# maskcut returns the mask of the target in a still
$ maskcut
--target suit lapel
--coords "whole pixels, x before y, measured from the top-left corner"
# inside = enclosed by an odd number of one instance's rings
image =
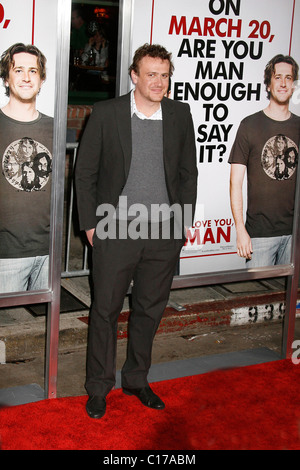
[[[166,172],[169,169],[172,161],[172,148],[174,140],[176,140],[176,136],[174,134],[174,126],[175,122],[174,119],[175,115],[174,112],[174,108],[172,100],[165,97],[162,102],[163,127],[163,151],[164,161]]]
[[[130,93],[123,96],[115,102],[115,109],[117,121],[117,125],[124,158],[125,177],[128,177],[131,162],[132,154],[131,118],[130,101]],[[163,128],[163,153],[165,169],[168,171],[172,163],[172,147],[173,143],[176,138],[174,134],[174,110],[173,103],[171,99],[164,98],[162,102]]]
[[[115,102],[115,109],[117,121],[117,126],[124,157],[124,161],[125,175],[127,179],[131,162],[132,152],[131,122],[130,99],[130,92],[129,94],[122,96],[119,100]]]

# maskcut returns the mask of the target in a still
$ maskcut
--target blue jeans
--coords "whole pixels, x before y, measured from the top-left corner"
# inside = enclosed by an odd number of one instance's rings
[[[266,266],[289,264],[291,263],[291,253],[292,235],[285,236],[262,238],[253,238],[251,239],[253,251],[252,255],[252,259],[246,261],[246,268],[252,268]]]
[[[37,290],[48,289],[49,285],[49,255],[44,256],[30,257],[26,258],[6,259],[0,259],[0,293],[19,292],[30,290]]]

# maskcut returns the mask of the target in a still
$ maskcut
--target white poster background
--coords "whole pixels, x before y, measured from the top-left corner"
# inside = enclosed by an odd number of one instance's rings
[[[57,21],[57,10],[58,0],[0,0],[0,51],[1,55],[8,47],[18,42],[29,44],[33,44],[38,47],[47,58],[47,77],[45,82],[37,99],[37,106],[38,110],[48,115],[53,117],[55,105],[55,85],[56,51]],[[1,82],[0,91],[0,108],[6,104],[8,99],[5,95],[5,90]]]
[[[200,0],[133,0],[131,56],[137,48],[146,42],[164,45],[173,55],[175,70],[172,80],[172,98],[189,102],[194,122],[196,141],[199,177],[198,182],[198,204],[195,222],[194,241],[188,243],[182,251],[180,265],[180,274],[189,274],[239,269],[245,266],[244,260],[239,259],[236,253],[236,234],[230,207],[229,188],[230,167],[228,158],[240,121],[246,116],[265,108],[268,102],[263,81],[264,69],[268,61],[277,54],[294,54],[295,59],[299,62],[299,32],[296,27],[296,20],[299,16],[300,0]],[[194,91],[198,85],[200,90],[196,98],[190,93],[185,97],[185,90],[189,87]],[[293,111],[299,114],[299,103],[293,104]],[[227,101],[222,98],[226,96],[226,85],[230,91]],[[199,60],[202,64],[202,68],[196,77]],[[292,32],[293,34],[292,48],[290,51]],[[219,86],[221,91],[220,97],[217,91]],[[181,25],[186,24],[186,32]],[[195,43],[199,52],[195,52]],[[172,17],[175,17],[172,28]]]

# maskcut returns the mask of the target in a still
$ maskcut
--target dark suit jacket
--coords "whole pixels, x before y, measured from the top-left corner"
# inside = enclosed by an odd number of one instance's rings
[[[105,203],[111,204],[116,207],[128,176],[132,153],[130,93],[117,98],[101,102],[95,104],[82,138],[77,161],[75,178],[80,226],[81,230],[95,228],[99,219],[96,215],[96,210],[99,205]],[[170,203],[191,204],[195,209],[197,186],[197,173],[194,129],[189,106],[190,105],[164,98],[162,102],[164,155],[166,182]]]

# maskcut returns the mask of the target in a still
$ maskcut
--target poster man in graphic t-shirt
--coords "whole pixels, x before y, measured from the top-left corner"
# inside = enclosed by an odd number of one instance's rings
[[[246,268],[281,264],[289,264],[291,260],[291,242],[293,225],[294,203],[300,133],[300,118],[289,111],[289,103],[294,90],[294,82],[298,77],[298,64],[289,56],[277,55],[266,65],[264,80],[270,104],[265,109],[245,118],[241,123],[229,158],[231,165],[230,188],[231,206],[237,233],[237,254],[246,259]],[[247,169],[247,188],[248,194],[246,224],[243,219],[243,203],[242,186]]]
[[[53,119],[39,112],[36,108],[36,98],[46,77],[46,58],[35,46],[18,43],[13,45],[1,55],[0,73],[9,101],[0,111],[0,162],[1,166],[0,177],[0,293],[45,289],[48,288],[50,208],[53,128]]]

